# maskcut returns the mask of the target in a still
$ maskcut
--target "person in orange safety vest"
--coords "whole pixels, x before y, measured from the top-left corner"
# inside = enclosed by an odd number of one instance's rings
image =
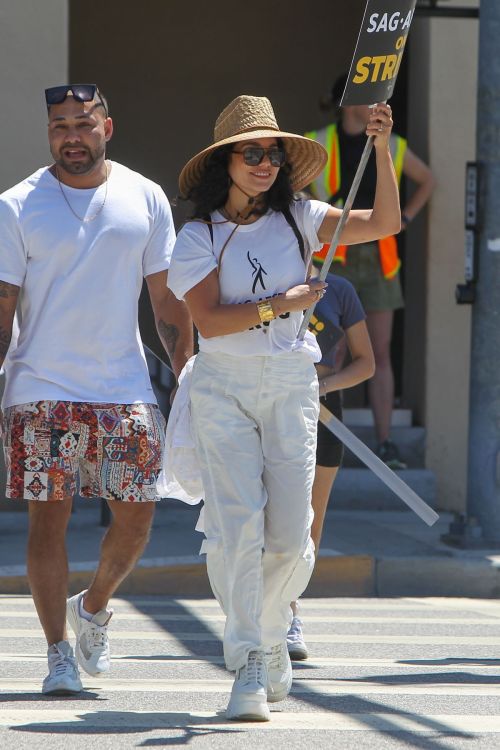
[[[399,277],[400,262],[396,237],[392,236],[375,242],[337,248],[330,272],[346,277],[354,285],[367,315],[367,324],[375,355],[376,371],[368,386],[370,403],[373,412],[379,456],[393,469],[405,468],[396,446],[390,439],[390,428],[394,397],[394,381],[390,353],[394,310],[404,306]],[[305,134],[324,144],[329,156],[326,167],[308,188],[313,197],[341,206],[347,197],[366,142],[365,130],[370,111],[368,106],[338,106],[348,78],[345,74],[337,80],[327,98],[322,98],[320,105],[323,110],[334,107],[338,112],[337,120],[323,128]],[[390,148],[398,182],[405,176],[415,185],[402,210],[402,230],[404,230],[428,201],[434,186],[434,179],[430,168],[409,148],[404,138],[393,133],[390,140]],[[372,206],[376,179],[375,159],[372,153],[354,204],[353,208],[368,208]],[[327,244],[315,257],[315,263],[320,265],[329,248]],[[316,489],[328,497],[331,486]]]

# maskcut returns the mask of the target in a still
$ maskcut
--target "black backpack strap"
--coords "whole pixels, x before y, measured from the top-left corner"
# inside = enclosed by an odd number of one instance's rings
[[[288,206],[282,210],[282,212],[284,217],[294,233],[296,237],[298,243],[301,256],[303,261],[305,261],[305,246],[303,237],[291,212],[290,208]]]
[[[206,222],[210,235],[212,246],[213,244],[213,229],[211,216],[207,214],[207,215],[203,216],[202,218],[204,222]]]

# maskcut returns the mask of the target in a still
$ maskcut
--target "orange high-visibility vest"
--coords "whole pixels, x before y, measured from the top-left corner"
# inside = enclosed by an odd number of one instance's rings
[[[341,158],[337,124],[333,123],[317,131],[310,131],[304,135],[318,141],[324,146],[328,154],[328,161],[322,173],[309,186],[314,196],[321,200],[327,201],[333,196],[338,194],[341,184]],[[401,263],[398,254],[397,241],[394,235],[378,241],[379,256],[382,272],[385,278],[389,279],[395,276],[399,270]],[[398,183],[400,184],[403,168],[404,155],[407,147],[407,140],[392,132],[390,139],[390,149]],[[346,264],[348,245],[339,245],[335,252],[334,261]],[[314,254],[314,258],[321,263],[327,255],[330,245],[326,243],[319,252]],[[339,207],[342,205],[342,201],[340,200],[334,204]]]
[[[401,262],[398,253],[396,236],[392,235],[378,240],[379,259],[383,276],[387,279],[393,278],[398,272],[401,266]],[[347,261],[347,255],[348,245],[338,245],[333,260],[339,262],[345,265]],[[314,260],[322,264],[330,248],[330,244],[324,244],[320,251],[314,254]]]

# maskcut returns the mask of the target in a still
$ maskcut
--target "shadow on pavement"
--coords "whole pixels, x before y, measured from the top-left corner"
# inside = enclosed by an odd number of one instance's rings
[[[294,695],[292,687],[292,698],[296,701],[334,713],[345,714],[358,714],[361,722],[365,720],[367,729],[372,725],[369,719],[364,719],[365,715],[376,714],[378,723],[383,713],[385,726],[382,730],[377,726],[377,734],[390,735],[404,732],[406,745],[422,750],[453,750],[453,745],[445,744],[438,738],[427,737],[408,730],[402,730],[396,721],[391,720],[391,716],[408,718],[421,727],[420,732],[437,732],[446,737],[459,737],[463,739],[476,739],[474,734],[463,732],[458,732],[451,727],[422,715],[390,708],[386,705],[354,696],[328,696],[321,693],[321,689],[315,690],[307,687],[307,692]],[[197,642],[182,640],[182,634],[169,630],[167,621],[155,620],[164,630],[175,636],[192,654],[192,658],[200,658],[199,651],[192,646]],[[200,636],[204,634],[217,635],[206,623],[198,619],[195,614],[178,602],[179,608],[192,616],[199,628]],[[294,674],[307,668],[307,664],[293,663]],[[222,643],[219,639],[211,644],[218,651],[215,655],[222,654]],[[154,613],[135,603],[136,608],[154,619]],[[372,678],[363,678],[367,682],[384,679],[376,676]],[[219,667],[225,672],[224,664]],[[154,740],[158,746],[161,742]]]
[[[180,744],[188,743],[191,737],[197,735],[205,735],[222,732],[227,733],[242,733],[241,729],[231,728],[231,722],[225,718],[223,712],[210,716],[197,716],[187,712],[145,712],[123,711],[103,711],[101,712],[84,713],[74,716],[79,721],[35,722],[19,726],[11,726],[11,730],[50,734],[65,733],[74,735],[85,734],[121,734],[138,733],[161,729],[178,729],[184,731],[185,735],[181,738],[174,738],[174,743],[168,738],[159,738],[147,741],[142,745]],[[196,726],[206,727],[212,724],[220,725],[227,722],[227,730],[217,725],[217,729],[195,731]]]
[[[359,722],[365,724],[367,730],[375,731],[377,736],[383,736],[404,735],[404,747],[416,748],[420,750],[454,750],[455,745],[442,742],[446,738],[458,738],[470,740],[476,740],[478,736],[469,732],[458,731],[442,722],[436,720],[425,715],[398,709],[357,696],[328,696],[329,700],[325,701],[326,696],[321,696],[321,692],[312,691],[309,693],[294,697],[296,701],[308,704],[318,705],[335,713],[355,716]],[[410,729],[403,729],[397,719],[407,719],[419,727],[418,732]],[[428,737],[429,732],[439,733],[440,737]]]
[[[471,658],[449,657],[449,658],[425,660],[399,660],[397,663],[404,665],[423,666],[450,666],[454,665],[471,666],[498,666],[500,669],[500,659]]]
[[[425,715],[399,709],[356,695],[349,695],[347,685],[345,695],[327,695],[321,693],[321,682],[327,682],[328,678],[320,678],[317,688],[301,685],[301,694],[291,694],[294,706],[286,705],[286,711],[300,712],[300,704],[335,715],[354,716],[361,725],[374,732],[374,737],[400,735],[405,747],[420,750],[453,750],[454,745],[445,740],[453,738],[475,740],[477,735],[463,731],[458,731],[444,722]],[[51,734],[86,735],[121,735],[159,730],[180,730],[180,736],[146,739],[140,746],[160,747],[167,745],[187,745],[198,736],[233,733],[240,734],[248,730],[240,728],[231,728],[232,722],[225,719],[224,712],[203,716],[185,712],[93,711],[75,715],[75,721],[35,722],[10,727],[13,731]],[[135,655],[130,653],[126,658],[149,660],[206,659],[219,669],[225,671],[222,658],[222,643],[217,633],[180,600],[168,598],[176,604],[169,611],[188,614],[195,629],[189,627],[189,634],[210,635],[212,640],[205,642],[183,638],[182,626],[178,631],[179,621],[172,622],[173,628],[165,619],[155,619],[158,609],[149,605],[146,600],[134,601],[126,598],[137,610],[154,620],[165,632],[166,637],[174,637],[188,654]],[[351,681],[382,684],[415,684],[420,676],[409,678],[403,675],[384,676],[377,675]],[[458,659],[398,662],[402,664],[438,665],[494,664],[496,660]],[[463,683],[465,675],[461,673],[422,675],[421,683],[452,681]],[[475,674],[472,684],[483,682],[497,684],[500,680],[496,676],[483,678]],[[297,682],[301,682],[300,674],[308,664],[293,664]],[[10,700],[34,700],[33,694],[9,696]],[[90,693],[80,697],[81,701],[101,699],[101,695]],[[417,730],[401,726],[401,720],[410,721]],[[272,706],[277,713],[286,703]],[[156,596],[151,602],[159,602]],[[334,723],[329,731],[335,731]],[[437,732],[440,736],[428,736]]]
[[[359,678],[338,678],[338,682],[372,683],[382,685],[454,684],[465,685],[485,685],[489,684],[496,685],[500,685],[500,675],[479,675],[466,672],[447,672],[443,673],[432,673],[418,674],[413,676],[401,675],[376,675]]]
[[[55,701],[59,705],[72,701],[104,701],[108,700],[104,695],[83,689],[83,692],[77,695],[59,696],[44,695],[40,692],[30,692],[0,693],[0,703],[7,702],[26,702],[49,703],[52,707]]]
[[[195,613],[180,600],[168,597],[170,600],[176,602],[175,614],[181,614],[188,615],[196,625],[196,633],[201,637],[199,642],[183,638],[182,623],[175,622],[176,628],[169,627],[168,621],[156,619],[154,610],[144,603],[140,603],[130,600],[130,602],[138,611],[154,620],[167,633],[175,638],[191,654],[186,656],[181,654],[173,655],[155,655],[147,656],[130,654],[126,658],[142,659],[146,661],[149,659],[170,660],[182,658],[191,659],[215,658],[218,660],[209,662],[225,674],[226,670],[224,665],[222,643],[218,634],[205,622],[196,617]],[[212,641],[204,641],[203,636],[211,635]],[[188,632],[192,636],[193,630]]]

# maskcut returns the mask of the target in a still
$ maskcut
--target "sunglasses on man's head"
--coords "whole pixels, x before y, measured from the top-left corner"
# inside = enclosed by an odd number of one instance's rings
[[[71,84],[58,86],[45,89],[45,96],[47,107],[57,104],[62,103],[66,98],[70,92],[75,100],[81,102],[93,101],[97,95],[98,101],[96,106],[102,106],[107,116],[107,108],[100,93],[96,84]]]
[[[286,161],[286,155],[284,149],[278,146],[272,146],[267,149],[259,146],[249,146],[239,151],[234,151],[232,152],[243,156],[244,163],[249,166],[256,166],[260,164],[266,155],[267,155],[273,167],[282,167]]]

